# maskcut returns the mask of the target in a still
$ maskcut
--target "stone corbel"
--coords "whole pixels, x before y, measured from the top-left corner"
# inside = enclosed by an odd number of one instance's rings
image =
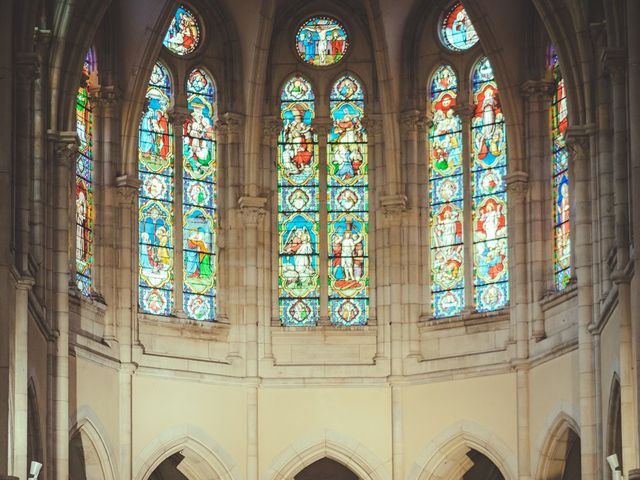
[[[73,166],[78,150],[79,145],[76,132],[74,131],[59,132],[55,131],[48,131],[48,140],[53,144],[55,159],[56,164],[68,167]]]
[[[381,197],[380,202],[380,206],[386,218],[391,221],[399,222],[407,209],[407,196],[400,194],[398,195],[390,195]]]
[[[475,109],[474,105],[464,102],[459,103],[455,103],[457,104],[453,106],[453,111],[464,121],[470,121]]]
[[[111,85],[107,86],[101,86],[93,90],[92,97],[100,107],[114,112],[120,109],[122,99],[122,95],[118,87]]]
[[[266,211],[265,207],[267,200],[265,197],[260,197],[244,196],[239,198],[238,203],[241,215],[246,226],[257,226],[260,222],[262,218],[266,215]]]
[[[522,96],[530,100],[535,99],[541,98],[551,97],[553,90],[553,83],[548,81],[542,80],[527,80],[520,85],[520,92]]]
[[[422,111],[415,109],[417,110],[411,110],[405,111],[400,114],[400,123],[405,136],[412,133],[417,133],[420,125],[424,123],[424,115]]]
[[[590,148],[590,138],[593,134],[596,128],[592,124],[569,126],[567,130],[566,141],[568,149],[575,158],[583,158],[589,154]]]
[[[140,186],[141,183],[139,179],[128,175],[117,176],[115,183],[116,190],[121,203],[124,205],[128,205],[132,206],[136,201]]]
[[[274,116],[264,116],[262,124],[263,126],[263,145],[274,145],[282,127],[282,121],[278,118]]]

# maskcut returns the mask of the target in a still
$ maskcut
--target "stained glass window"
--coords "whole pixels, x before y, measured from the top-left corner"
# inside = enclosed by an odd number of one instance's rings
[[[200,28],[195,15],[187,8],[181,4],[177,9],[163,40],[163,45],[175,54],[182,56],[192,53],[198,46],[200,42]]]
[[[170,315],[173,305],[173,281],[174,209],[173,205],[174,197],[174,144],[172,128],[168,118],[168,111],[172,98],[171,81],[167,70],[161,63],[156,63],[153,68],[147,90],[146,97],[148,106],[142,117],[139,133],[138,167],[141,184],[139,199],[139,307],[144,312],[159,315]]]
[[[183,141],[183,250],[184,266],[183,273],[184,309],[187,317],[198,320],[210,320],[214,318],[215,307],[216,249],[216,153],[213,126],[215,99],[215,87],[209,75],[203,69],[194,69],[189,76],[186,89],[191,117],[185,122]]]
[[[76,284],[81,293],[87,296],[91,294],[92,287],[94,207],[92,134],[93,124],[92,108],[90,96],[94,78],[97,74],[94,50],[90,48],[83,63],[82,76],[82,83],[76,93],[76,128],[79,145],[75,171],[76,235]]]
[[[474,27],[470,20],[466,11],[461,3],[457,1],[444,16],[440,31],[440,35],[443,45],[447,48],[453,51],[464,51],[469,49],[475,45],[479,39]]]
[[[474,270],[473,274],[474,298],[477,310],[483,312],[497,310],[507,305],[509,298],[508,279],[507,197],[505,181],[507,162],[506,133],[504,117],[499,98],[499,94],[492,67],[487,57],[478,60],[473,72],[473,89],[474,111],[471,123],[472,156],[471,167],[471,176]]]
[[[561,73],[557,53],[552,48],[550,52],[549,66],[554,86],[550,112],[552,151],[552,185],[554,208],[554,270],[555,286],[557,290],[563,290],[569,283],[571,279],[571,259],[570,218],[568,152],[566,142],[566,133],[568,125],[568,113],[565,83]]]
[[[344,27],[334,18],[324,16],[310,17],[299,29],[296,36],[296,48],[301,60],[311,65],[318,66],[325,66],[332,65],[340,61],[346,53],[349,46],[349,42]]]
[[[348,74],[338,79],[331,90],[330,101],[331,117],[333,124],[328,137],[327,187],[328,209],[329,295],[329,314],[332,323],[340,325],[363,325],[367,323],[368,313],[368,172],[367,135],[362,123],[364,115],[364,95],[360,82]]]
[[[460,314],[465,307],[464,282],[464,247],[463,243],[464,201],[462,146],[462,124],[454,109],[457,100],[458,90],[457,78],[452,68],[446,64],[437,69],[432,79],[430,90],[431,111],[433,120],[429,134],[430,156],[430,206],[432,311],[435,318],[447,317]]]
[[[281,322],[286,326],[307,326],[316,324],[319,317],[319,175],[317,148],[317,137],[311,125],[315,114],[315,98],[310,82],[297,74],[285,84],[281,96],[281,116],[283,124],[278,143],[278,217],[279,239],[279,305]]]

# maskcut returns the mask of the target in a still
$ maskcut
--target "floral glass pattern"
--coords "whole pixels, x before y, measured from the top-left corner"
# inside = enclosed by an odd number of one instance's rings
[[[354,325],[363,325],[367,323],[369,302],[368,293],[369,282],[368,273],[368,170],[367,135],[363,126],[364,108],[364,94],[360,82],[347,73],[336,81],[331,91],[330,100],[331,117],[333,124],[328,137],[327,188],[328,207],[329,299],[328,303],[330,320],[333,324],[349,326]]]
[[[344,28],[336,19],[324,16],[319,16],[308,19],[299,29],[296,36],[296,49],[301,60],[308,64],[316,66],[328,66],[338,63],[345,55],[349,46],[348,38]]]
[[[76,158],[75,179],[76,254],[76,284],[81,293],[86,296],[90,296],[92,289],[92,282],[94,223],[93,160],[93,120],[91,94],[93,78],[97,75],[94,49],[90,49],[86,54],[82,70],[82,83],[76,94],[76,129],[78,140],[78,154]]]
[[[552,48],[549,57],[549,67],[553,84],[553,93],[550,111],[552,151],[552,185],[554,209],[554,277],[556,290],[560,291],[567,287],[571,280],[571,258],[569,176],[569,165],[566,138],[568,123],[568,112],[565,83],[561,73],[558,55]]]
[[[313,326],[319,321],[319,172],[317,148],[317,137],[312,127],[312,122],[315,115],[315,97],[310,83],[300,75],[296,75],[287,81],[281,93],[281,116],[283,123],[278,142],[278,219],[279,241],[279,306],[281,323],[286,326]]]
[[[215,100],[215,87],[211,78],[203,69],[195,68],[188,77],[186,88],[189,109],[191,114],[184,124],[183,139],[183,197],[182,201],[183,225],[183,298],[184,310],[187,317],[196,320],[213,320],[215,313],[216,245],[216,170],[217,164],[214,132],[213,128]]]
[[[433,317],[438,318],[453,316],[461,313],[465,305],[464,278],[464,246],[463,242],[464,206],[462,131],[462,126],[460,118],[455,111],[458,93],[457,78],[451,66],[443,65],[438,68],[433,76],[430,88],[430,108],[433,120],[429,135],[430,155],[429,164],[430,220],[431,242],[431,295]]]
[[[478,61],[473,71],[473,88],[474,110],[471,122],[472,156],[471,167],[471,179],[474,269],[473,282],[476,309],[481,312],[499,310],[509,303],[508,245],[507,226],[507,195],[505,181],[507,165],[506,128],[498,90],[493,71],[488,58],[484,57]]]
[[[455,51],[464,51],[473,47],[479,40],[478,36],[473,25],[470,20],[466,11],[461,3],[457,1],[444,16],[440,31],[440,35],[443,45],[450,50]]]
[[[174,144],[172,128],[168,115],[172,95],[170,78],[167,70],[161,63],[156,63],[153,68],[148,86],[146,95],[148,106],[142,117],[139,132],[138,170],[141,183],[139,198],[139,306],[141,311],[157,315],[170,315],[173,305],[173,279],[174,195],[173,185],[174,169]]]
[[[182,56],[187,55],[195,51],[200,42],[200,27],[195,15],[187,8],[181,4],[177,9],[163,40],[163,45],[172,52],[177,55]]]

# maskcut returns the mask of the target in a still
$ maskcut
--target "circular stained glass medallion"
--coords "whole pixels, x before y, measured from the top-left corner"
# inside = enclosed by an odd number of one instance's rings
[[[466,11],[461,3],[457,1],[444,16],[440,31],[440,35],[443,45],[450,50],[455,51],[464,51],[469,49],[477,43],[479,39],[474,27],[470,20]]]
[[[198,47],[201,37],[200,27],[195,15],[188,9],[184,5],[180,5],[176,11],[163,41],[163,45],[172,52],[177,55],[182,56],[190,54]]]
[[[305,21],[299,29],[296,35],[296,49],[301,60],[308,64],[316,66],[329,66],[338,63],[345,55],[349,47],[349,41],[344,27],[336,19],[325,16],[316,16]]]

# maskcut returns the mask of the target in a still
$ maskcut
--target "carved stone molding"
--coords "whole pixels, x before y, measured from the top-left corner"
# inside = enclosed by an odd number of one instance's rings
[[[611,78],[615,82],[619,82],[624,81],[624,77],[626,70],[626,56],[624,50],[620,48],[605,48],[602,52],[600,59],[604,70]]]
[[[407,210],[407,196],[400,194],[398,195],[392,195],[384,196],[380,198],[380,206],[382,209],[384,214],[388,219],[393,220],[400,220],[402,216]]]
[[[263,119],[263,136],[264,144],[270,145],[274,142],[280,132],[282,128],[282,121],[278,118],[274,116],[264,116]]]
[[[541,97],[551,97],[553,88],[553,83],[548,81],[542,80],[527,80],[520,85],[520,92],[522,96],[528,99],[537,99]]]
[[[368,115],[363,118],[362,124],[366,131],[368,135],[374,138],[378,138],[382,133],[382,121],[377,113],[372,115]]]
[[[228,137],[233,136],[237,137],[240,133],[241,127],[244,120],[244,116],[240,114],[232,112],[226,112],[221,114],[215,124],[215,128],[219,135],[228,136]]]
[[[463,121],[470,121],[475,109],[474,105],[467,103],[462,102],[457,104],[453,106],[453,110],[456,114],[460,116]]]
[[[140,179],[128,175],[124,175],[116,177],[115,185],[118,196],[122,204],[133,205],[137,199],[140,186]]]
[[[425,122],[425,115],[422,111],[418,110],[410,110],[400,113],[400,123],[402,128],[404,132],[416,132]]]
[[[191,117],[191,113],[188,108],[179,106],[174,106],[168,113],[170,122],[173,126],[176,132],[181,134],[185,122]]]
[[[107,109],[116,110],[120,108],[121,103],[122,99],[122,95],[120,91],[116,86],[111,85],[109,86],[101,86],[93,90],[92,96],[100,107]]]
[[[567,146],[574,158],[582,159],[589,155],[590,147],[590,138],[593,134],[595,130],[594,125],[578,125],[568,127],[566,139]]]
[[[258,197],[244,196],[239,198],[238,203],[241,215],[246,225],[251,225],[253,226],[258,225],[262,218],[266,215],[266,211],[265,207],[267,199],[263,197]]]
[[[527,173],[522,171],[515,171],[507,175],[505,179],[507,186],[507,191],[519,197],[524,196],[528,190],[528,186],[529,182]]]
[[[52,37],[52,31],[47,29],[41,29],[36,27],[34,34],[34,39],[35,49],[41,62],[47,58],[51,43]]]
[[[15,70],[18,82],[18,87],[24,86],[29,87],[33,81],[39,78],[40,72],[40,65],[37,54],[33,52],[22,52],[16,54]]]
[[[77,133],[74,131],[61,132],[49,131],[48,136],[49,141],[52,142],[56,164],[69,167],[73,166],[78,149],[78,144]]]

